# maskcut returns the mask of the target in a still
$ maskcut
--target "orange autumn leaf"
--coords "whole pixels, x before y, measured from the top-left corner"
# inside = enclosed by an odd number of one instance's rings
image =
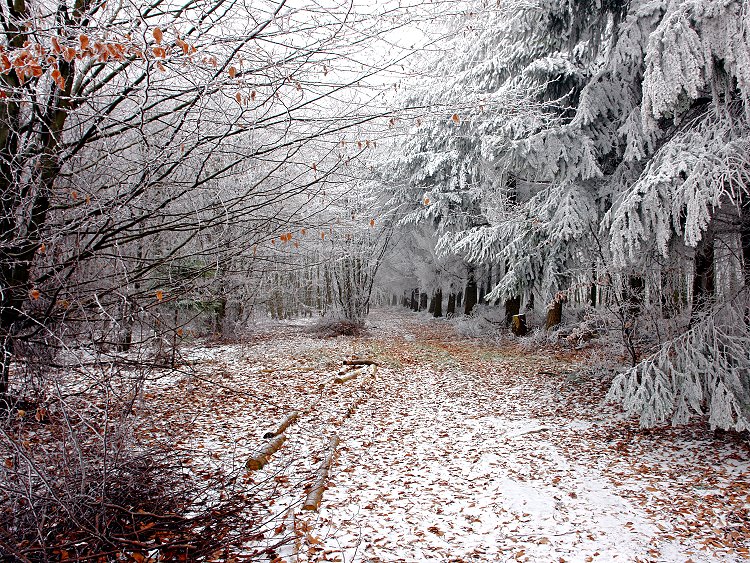
[[[86,50],[89,46],[90,42],[89,38],[85,35],[81,34],[79,37],[79,41],[81,49],[82,50]]]
[[[458,124],[460,123],[460,119],[458,115],[459,114],[454,113],[451,118],[454,123]]]
[[[40,297],[40,291],[37,289],[33,289],[29,292],[29,296],[30,296],[32,300],[38,300]]]
[[[300,235],[305,235],[306,233],[306,229],[304,228],[302,228],[300,232],[302,234]]]
[[[430,199],[427,197],[425,197],[424,200],[424,205],[429,205],[430,203]]]
[[[183,336],[184,332],[185,331],[181,328],[178,328],[176,332],[178,336]]]
[[[157,300],[158,301],[162,301],[164,295],[162,290],[158,290],[155,292],[155,296]]]
[[[155,40],[156,40],[157,44],[161,44],[163,37],[163,33],[161,29],[157,27],[153,30],[152,34]]]
[[[72,190],[70,194],[71,197],[74,201],[78,199],[78,193],[76,190]]]
[[[375,220],[373,219],[371,219],[369,223],[371,228],[375,226]]]
[[[51,76],[52,78],[55,82],[60,90],[64,90],[65,86],[65,81],[61,74],[59,70],[56,69],[52,71]]]
[[[232,66],[228,69],[228,73],[230,77],[230,78],[234,79],[236,77],[237,73],[237,69],[233,66]]]
[[[321,232],[321,239],[324,240],[325,238],[325,232]]]
[[[255,101],[256,97],[256,91],[252,90],[250,96],[252,101]]]
[[[240,104],[242,103],[242,96],[240,92],[237,92],[235,96],[235,99],[239,105]]]

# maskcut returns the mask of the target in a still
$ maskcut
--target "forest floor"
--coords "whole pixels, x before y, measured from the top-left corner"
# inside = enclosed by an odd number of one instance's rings
[[[254,534],[244,538],[229,557],[225,551],[220,560],[241,561],[262,558],[277,561],[529,561],[533,562],[618,561],[740,561],[750,558],[750,446],[746,437],[711,432],[701,425],[643,431],[614,406],[603,404],[608,382],[586,367],[586,353],[560,349],[531,350],[512,340],[468,338],[457,334],[453,323],[391,308],[372,313],[367,334],[360,337],[320,338],[300,323],[280,324],[261,329],[241,344],[192,348],[184,377],[157,381],[146,394],[153,440],[168,440],[177,448],[191,452],[196,474],[224,472],[242,477],[222,494],[236,495],[245,486],[249,512],[259,521]],[[248,474],[243,469],[248,456],[265,442],[261,437],[293,410],[306,412],[286,431],[287,441],[266,467]],[[303,511],[302,504],[333,434],[341,439],[319,511]],[[374,378],[365,369],[359,377],[338,385],[333,382],[345,358],[374,358],[380,365]]]

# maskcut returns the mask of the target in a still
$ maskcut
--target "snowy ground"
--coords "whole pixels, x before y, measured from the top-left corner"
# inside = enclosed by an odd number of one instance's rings
[[[196,471],[240,471],[248,455],[264,443],[262,436],[293,410],[308,411],[287,431],[288,441],[265,468],[244,477],[243,486],[265,490],[273,500],[256,502],[247,508],[265,520],[253,537],[237,547],[236,561],[248,560],[264,548],[266,560],[287,561],[695,561],[740,561],[750,557],[750,449],[745,438],[716,435],[699,427],[642,431],[601,402],[606,387],[580,369],[579,359],[561,351],[531,352],[520,347],[458,337],[449,323],[391,309],[371,315],[368,337],[321,339],[292,324],[265,330],[243,345],[195,349],[183,379],[158,382],[146,395],[147,407],[153,409],[152,436],[193,452]],[[342,439],[319,512],[300,510],[305,495],[333,434]],[[332,383],[344,358],[373,358],[381,364],[374,381],[364,375],[342,384]]]

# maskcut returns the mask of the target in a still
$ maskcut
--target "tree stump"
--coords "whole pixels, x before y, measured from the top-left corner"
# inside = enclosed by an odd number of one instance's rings
[[[524,336],[527,334],[528,330],[526,322],[525,314],[517,314],[512,317],[512,331],[514,335],[519,336]]]
[[[562,308],[563,304],[562,300],[556,299],[552,305],[548,310],[545,328],[548,330],[560,324],[562,319]]]
[[[520,310],[521,299],[519,295],[515,297],[505,301],[505,316],[507,325],[512,325],[513,319],[514,316],[519,314]]]

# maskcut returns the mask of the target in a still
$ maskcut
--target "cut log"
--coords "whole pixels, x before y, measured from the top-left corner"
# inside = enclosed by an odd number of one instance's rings
[[[362,373],[363,369],[357,369],[343,375],[340,375],[332,381],[336,384],[340,384],[346,382],[355,378]]]
[[[352,359],[350,360],[344,360],[342,363],[347,366],[353,366],[374,365],[379,365],[377,361],[368,359]]]
[[[282,434],[292,424],[298,420],[299,414],[297,411],[294,411],[285,418],[279,426],[276,431],[267,432],[263,436],[264,439],[270,439]]]
[[[255,455],[246,461],[246,468],[249,470],[258,470],[264,467],[269,461],[272,455],[281,448],[286,438],[282,433],[269,442]]]
[[[316,474],[315,480],[304,502],[302,509],[305,510],[317,511],[322,501],[322,495],[326,487],[328,480],[328,475],[334,460],[336,449],[339,444],[339,437],[335,435],[330,439],[327,453]]]
[[[519,336],[525,336],[528,331],[526,323],[526,319],[525,314],[517,314],[512,317],[512,331],[514,335]]]

